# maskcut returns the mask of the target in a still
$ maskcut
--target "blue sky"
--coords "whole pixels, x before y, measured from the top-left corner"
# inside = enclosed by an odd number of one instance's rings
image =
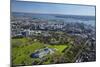
[[[21,12],[34,13],[38,13],[53,14],[58,14],[73,15],[84,15],[95,16],[95,7],[94,6],[90,6],[78,5],[64,4],[58,4],[44,3],[29,2],[25,2],[15,1],[13,0],[11,4],[11,11],[14,12]]]

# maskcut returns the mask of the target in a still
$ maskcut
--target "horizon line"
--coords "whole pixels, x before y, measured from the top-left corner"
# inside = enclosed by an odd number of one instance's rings
[[[10,12],[22,13],[26,13],[37,14],[48,14],[57,15],[54,13],[38,13],[26,12],[20,12],[16,11],[12,11]],[[84,15],[72,14],[57,14],[60,15],[71,15],[82,16],[97,16],[95,15]]]

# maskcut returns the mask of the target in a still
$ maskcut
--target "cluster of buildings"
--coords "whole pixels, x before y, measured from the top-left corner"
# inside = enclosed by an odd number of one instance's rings
[[[52,22],[51,24],[51,21],[47,21],[39,20],[35,19],[37,20],[26,20],[25,22],[25,18],[23,21],[22,19],[20,20],[16,19],[16,20],[11,21],[11,33],[12,37],[21,36],[26,36],[37,35],[43,33],[41,34],[46,33],[44,35],[48,35],[50,34],[46,34],[48,33],[43,31],[52,31],[61,30],[64,26],[64,24],[62,23],[56,23]],[[26,23],[26,21],[27,21],[27,22]]]
[[[50,31],[62,31],[67,33],[71,35],[78,36],[85,38],[88,38],[88,36],[94,36],[95,38],[95,29],[88,25],[86,25],[82,23],[72,23],[70,22],[66,23],[62,21],[52,20],[46,20],[38,18],[33,19],[28,17],[29,18],[24,17],[26,18],[22,17],[18,18],[20,17],[17,17],[13,18],[15,17],[13,17],[11,21],[11,35],[12,37],[23,36],[21,37],[34,36],[41,35],[45,36],[49,36],[51,35],[47,32]]]
[[[33,53],[30,55],[30,57],[35,58],[42,58],[47,55],[49,54],[53,54],[55,50],[51,48],[45,47],[47,48],[37,50]]]

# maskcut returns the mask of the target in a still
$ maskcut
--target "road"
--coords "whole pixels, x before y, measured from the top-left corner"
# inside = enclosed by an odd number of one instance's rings
[[[80,49],[78,53],[72,61],[73,62],[75,62],[78,57],[82,52],[84,47],[86,46],[89,41],[90,40],[87,40],[82,48],[83,49]]]

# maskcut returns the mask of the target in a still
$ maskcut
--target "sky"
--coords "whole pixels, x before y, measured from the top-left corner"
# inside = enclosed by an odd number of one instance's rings
[[[32,2],[25,2],[12,0],[11,3],[11,12],[19,12],[34,13],[49,14],[57,14],[72,15],[84,15],[91,16],[95,16],[95,7],[93,6],[80,5],[66,4],[61,4],[47,3]]]

